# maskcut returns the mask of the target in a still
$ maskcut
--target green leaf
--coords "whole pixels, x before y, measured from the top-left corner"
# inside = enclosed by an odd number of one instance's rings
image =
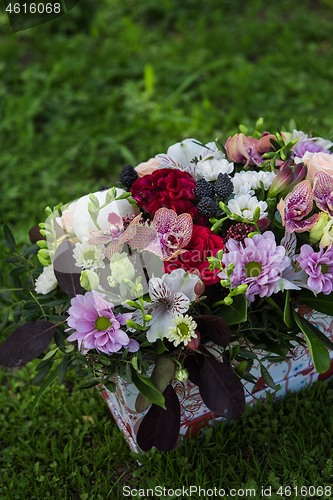
[[[51,369],[52,367],[53,362],[51,362],[49,363],[44,365],[42,369],[40,369],[33,382],[35,383],[33,384],[39,384],[47,375]]]
[[[290,290],[287,290],[286,293],[285,298],[284,317],[284,321],[288,328],[292,328],[295,326],[295,322],[290,301]]]
[[[302,303],[322,313],[327,314],[331,316],[333,312],[333,299],[331,295],[326,295],[321,293],[316,296],[310,291],[305,291],[307,292],[302,293],[301,300]]]
[[[154,384],[151,382],[150,378],[145,378],[137,373],[133,368],[132,370],[132,381],[142,395],[151,402],[165,409],[165,402],[163,394],[155,388]]]
[[[105,381],[104,385],[106,388],[108,390],[113,393],[117,392],[116,391],[116,384],[114,382],[110,381],[106,382]]]
[[[229,326],[240,323],[246,321],[247,317],[247,303],[245,294],[241,294],[233,298],[233,304],[229,306],[221,306],[218,311],[213,313],[223,318],[227,322]]]
[[[68,366],[70,357],[70,354],[65,354],[61,362],[58,367],[58,385],[61,385],[63,382],[64,378],[65,378]]]
[[[308,321],[293,310],[294,319],[299,327],[303,333],[308,345],[310,353],[315,369],[317,373],[325,373],[329,369],[330,365],[330,358],[329,353],[326,348],[323,342],[323,338],[319,338],[321,332],[312,325]],[[326,339],[325,335],[321,334]]]
[[[9,225],[4,225],[3,229],[5,238],[11,249],[15,250],[16,246],[15,238],[14,237],[11,231],[8,226]]]
[[[273,380],[273,379],[267,369],[261,364],[260,368],[261,370],[261,375],[266,385],[274,390],[276,390],[276,386]]]
[[[305,318],[301,316],[304,322],[315,336],[325,345],[328,349],[333,351],[333,342],[318,328],[317,328]]]
[[[0,331],[4,329],[7,324],[9,317],[10,313],[10,309],[7,309],[7,310],[4,315],[3,320],[0,325]]]
[[[162,393],[163,393],[173,377],[175,372],[175,363],[169,358],[160,356],[156,358],[155,365],[150,379],[154,386]],[[135,408],[137,412],[142,412],[146,410],[150,405],[150,401],[146,398],[140,393],[136,399]]]
[[[35,398],[31,408],[30,412],[33,413],[41,397],[46,390],[54,381],[57,378],[58,372],[57,368],[51,372],[51,373],[49,377],[48,377],[40,388]]]

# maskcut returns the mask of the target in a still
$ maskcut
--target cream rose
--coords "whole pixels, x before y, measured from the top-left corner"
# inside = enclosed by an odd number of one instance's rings
[[[90,238],[89,232],[96,231],[97,229],[88,211],[88,205],[90,201],[89,194],[78,199],[73,209],[72,216],[72,221],[74,233],[82,242],[84,238]],[[108,215],[113,212],[117,214],[121,217],[131,217],[134,213],[136,216],[139,212],[139,208],[134,208],[126,199],[120,199],[122,200],[113,201],[100,210],[97,220],[98,224],[102,230],[107,228],[111,225],[108,221]],[[101,207],[105,202],[107,190],[106,190],[93,193],[99,202]],[[116,187],[116,193],[117,197],[126,192],[122,189]]]
[[[135,167],[135,171],[136,171],[139,177],[139,178],[149,174],[151,174],[157,169],[161,162],[155,159],[155,158],[151,158],[147,161],[141,163]]]
[[[323,235],[321,239],[320,244],[321,245],[325,248],[326,247],[333,243],[333,219],[331,219],[325,227],[323,231]]]
[[[125,278],[130,280],[134,277],[135,273],[134,266],[130,261],[126,253],[124,252],[120,254],[118,253],[113,254],[110,260],[110,266],[112,278],[119,284],[123,282]]]
[[[302,157],[302,161],[307,165],[308,169],[307,179],[312,180],[316,172],[322,171],[328,174],[333,177],[333,155],[327,153],[319,152],[316,153],[306,152],[304,156]]]

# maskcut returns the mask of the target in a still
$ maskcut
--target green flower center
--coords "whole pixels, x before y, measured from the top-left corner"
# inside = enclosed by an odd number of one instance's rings
[[[89,251],[84,254],[84,256],[85,260],[89,261],[90,260],[94,260],[95,256],[95,255],[94,251]]]
[[[187,337],[188,335],[189,330],[188,326],[184,323],[180,323],[182,324],[177,325],[177,332],[180,337]]]
[[[98,318],[95,323],[95,327],[98,331],[102,331],[106,330],[112,326],[110,321],[109,318],[102,316],[103,317],[98,317]]]
[[[324,263],[322,264],[321,265],[321,270],[322,274],[323,274],[327,273],[328,269],[327,265]]]
[[[262,271],[262,266],[260,263],[252,261],[253,262],[249,262],[245,265],[245,269],[246,277],[256,277],[260,275]]]

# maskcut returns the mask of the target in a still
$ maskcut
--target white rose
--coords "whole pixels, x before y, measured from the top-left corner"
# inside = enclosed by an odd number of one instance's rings
[[[130,261],[126,253],[124,251],[122,254],[116,253],[111,257],[110,262],[110,266],[112,277],[118,284],[122,283],[126,279],[130,280],[134,277],[135,273],[134,267]]]
[[[97,229],[88,211],[88,203],[91,201],[88,194],[78,199],[73,209],[72,217],[73,231],[82,242],[85,237],[88,238],[91,231],[96,231]],[[112,211],[122,217],[131,217],[134,213],[136,216],[139,212],[139,209],[132,206],[125,198],[121,200],[113,201],[100,210],[97,221],[102,230],[110,226],[108,220],[108,216]],[[105,202],[107,190],[106,190],[93,193],[99,201],[101,207]],[[116,187],[117,197],[125,192],[123,189],[117,188]]]

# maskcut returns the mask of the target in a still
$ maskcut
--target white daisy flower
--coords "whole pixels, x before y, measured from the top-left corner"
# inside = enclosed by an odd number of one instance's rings
[[[173,343],[176,348],[181,342],[186,346],[191,339],[192,338],[197,338],[197,334],[195,332],[196,327],[197,329],[197,324],[192,317],[187,315],[179,314],[173,320],[175,326],[169,327],[169,331],[166,335],[166,338]]]
[[[53,264],[50,265],[45,267],[44,268],[42,274],[36,279],[35,284],[35,290],[37,293],[45,295],[55,288],[56,288],[57,284],[57,281],[54,272],[53,268]]]
[[[205,159],[198,162],[196,168],[196,179],[203,178],[207,181],[211,181],[216,180],[220,173],[225,174],[223,173],[231,174],[234,169],[234,164],[225,159],[218,159],[214,158],[212,159]]]
[[[94,270],[101,268],[105,268],[104,257],[105,259],[105,249],[104,245],[90,245],[88,242],[88,238],[84,237],[81,243],[77,243],[73,251],[73,256],[76,262],[76,267],[81,267],[85,269],[89,269]]]
[[[258,206],[260,209],[260,215],[259,220],[267,216],[266,210],[268,206],[265,201],[258,201],[257,197],[249,194],[236,194],[236,196],[228,202],[228,207],[233,214],[236,214],[250,221],[253,221],[253,216],[256,209]]]

